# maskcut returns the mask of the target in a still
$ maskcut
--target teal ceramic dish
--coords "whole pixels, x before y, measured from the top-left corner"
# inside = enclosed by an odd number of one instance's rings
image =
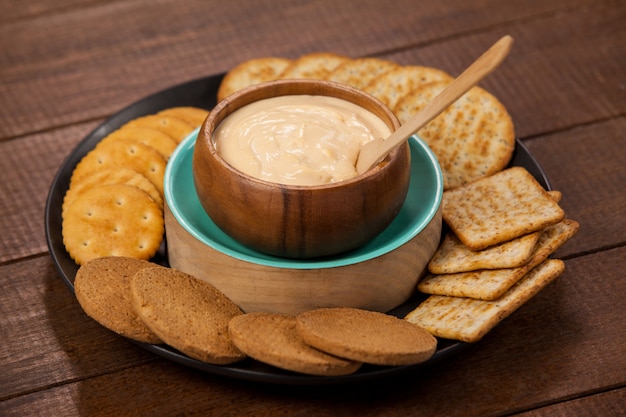
[[[312,269],[340,267],[363,262],[386,254],[400,247],[418,235],[435,217],[440,207],[443,190],[443,176],[435,156],[425,143],[416,136],[410,137],[411,163],[411,175],[409,191],[401,211],[390,225],[379,235],[367,244],[357,249],[334,256],[312,259],[293,259],[277,257],[252,250],[236,241],[217,227],[203,209],[195,190],[192,171],[192,161],[193,151],[198,132],[197,130],[184,140],[170,157],[165,174],[164,188],[166,202],[177,222],[192,236],[209,247],[238,260],[270,267],[297,269]]]

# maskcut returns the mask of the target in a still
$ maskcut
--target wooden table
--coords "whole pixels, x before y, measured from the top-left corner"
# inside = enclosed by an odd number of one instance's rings
[[[10,2],[0,3],[0,415],[118,415],[252,415],[261,416],[332,415],[463,416],[525,415],[624,415],[626,411],[626,138],[626,6],[621,0],[495,1],[428,0],[310,1],[122,1],[82,0]],[[242,381],[196,371],[151,354],[88,319],[56,271],[46,244],[43,212],[50,184],[62,162],[84,136],[119,109],[149,94],[192,79],[222,73],[245,59],[269,55],[295,57],[310,51],[331,51],[351,56],[378,56],[402,63],[434,66],[456,74],[503,34],[511,34],[516,42],[508,59],[482,84],[507,106],[515,122],[517,134],[544,168],[553,188],[563,192],[562,206],[570,218],[580,221],[581,231],[555,255],[567,261],[565,273],[476,344],[436,365],[392,379],[328,387],[285,386]]]

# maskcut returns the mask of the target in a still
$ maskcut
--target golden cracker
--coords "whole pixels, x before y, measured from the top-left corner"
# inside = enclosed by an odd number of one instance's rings
[[[131,126],[148,127],[156,129],[168,135],[178,143],[179,143],[189,135],[196,127],[176,117],[160,114],[152,114],[150,115],[142,116],[132,120],[125,124],[123,127]]]
[[[141,320],[132,306],[130,290],[130,280],[140,269],[157,266],[147,261],[124,257],[102,257],[91,260],[80,267],[76,274],[74,284],[76,298],[86,314],[107,328],[123,336],[145,343],[157,344],[162,342]]]
[[[155,255],[163,238],[164,230],[164,223],[162,210],[147,193],[133,186],[122,184],[113,184],[93,187],[78,196],[68,208],[62,223],[63,242],[70,256],[77,264],[81,265],[95,258],[107,256],[122,256],[147,260]]]
[[[108,166],[89,173],[73,182],[64,197],[62,209],[62,218],[64,218],[67,209],[73,202],[76,198],[87,190],[98,185],[123,184],[134,186],[149,194],[152,199],[162,208],[163,206],[163,198],[156,186],[147,178],[143,175],[129,168],[118,166]]]
[[[434,335],[442,338],[458,340],[470,343],[478,342],[486,334],[498,324],[539,292],[562,273],[564,269],[563,261],[555,259],[547,259],[533,269],[520,280],[501,297],[492,301],[486,301],[467,298],[434,295],[430,296],[415,309],[406,315],[405,319],[409,322],[421,326]]]
[[[422,328],[411,325],[404,320],[383,313],[352,308],[322,308],[301,313],[296,318],[296,327],[299,334],[306,343],[318,349],[333,355],[359,362],[381,365],[393,366],[414,364],[426,361],[433,355],[436,349],[437,342],[435,338]]]
[[[429,294],[471,298],[490,301],[498,298],[523,277],[526,273],[545,260],[567,241],[576,234],[579,228],[578,222],[569,219],[565,219],[557,224],[546,227],[542,232],[536,247],[527,263],[517,268],[510,268],[434,275],[430,274],[423,278],[418,284],[418,291]]]
[[[333,53],[327,52],[314,52],[303,55],[291,62],[279,76],[278,79],[314,79],[323,80],[334,70],[343,63],[349,60],[348,57]]]
[[[311,375],[329,376],[346,375],[353,373],[360,368],[361,363],[340,358],[327,354],[304,343],[296,329],[296,322],[293,316],[279,314],[256,312],[236,316],[231,319],[229,325],[229,332],[236,347],[252,358],[279,368]]]
[[[458,238],[470,249],[476,251],[540,230],[563,219],[564,213],[558,204],[541,186],[533,176],[523,167],[512,167],[486,178],[481,179],[461,187],[444,192],[442,203],[443,218]]]
[[[114,131],[101,140],[98,146],[112,141],[133,142],[138,142],[148,146],[156,150],[167,161],[176,148],[178,144],[172,137],[154,128],[137,126],[125,126]]]
[[[420,138],[424,140],[436,155],[444,175],[444,189],[452,189],[495,173],[505,168],[511,160],[515,146],[515,134],[513,121],[503,104],[494,96],[485,90],[476,86],[468,91],[438,116],[417,132]],[[441,81],[424,85],[410,92],[400,99],[393,109],[400,122],[404,123],[422,109],[449,84],[449,81]]]
[[[168,108],[158,112],[159,115],[172,116],[182,120],[186,122],[195,127],[201,126],[207,117],[208,117],[209,111],[205,109],[197,107],[191,106],[178,106],[174,107]]]
[[[218,102],[230,95],[247,87],[261,83],[278,79],[279,75],[291,64],[292,60],[286,58],[276,57],[265,57],[247,60],[243,62],[231,69],[224,77],[218,89],[217,96]]]
[[[359,89],[363,89],[375,78],[391,70],[399,67],[399,65],[391,61],[378,58],[369,57],[365,57],[346,61],[333,70],[327,77],[327,80],[346,84]]]
[[[443,241],[429,262],[428,269],[432,274],[448,274],[473,271],[481,269],[498,269],[519,267],[528,262],[539,239],[541,232],[537,231],[500,244],[495,245],[480,251],[473,251],[468,248],[452,233],[447,233]]]
[[[130,283],[133,307],[145,324],[167,344],[195,359],[212,364],[227,364],[236,362],[245,358],[245,354],[238,350],[233,343],[228,331],[228,324],[233,317],[243,314],[239,307],[213,286],[188,274],[169,268],[145,268],[135,274]]]
[[[86,154],[74,169],[70,182],[70,188],[74,182],[79,180],[84,176],[103,168],[112,168],[120,166],[126,167],[136,171],[148,178],[156,187],[161,195],[163,194],[163,181],[166,164],[166,160],[155,149],[141,143],[132,141],[110,141],[112,142],[102,143]]]
[[[371,94],[380,100],[393,110],[397,103],[407,94],[421,86],[436,81],[443,81],[452,80],[452,76],[442,70],[430,67],[414,65],[400,66],[397,68],[386,72],[373,79],[363,90]]]

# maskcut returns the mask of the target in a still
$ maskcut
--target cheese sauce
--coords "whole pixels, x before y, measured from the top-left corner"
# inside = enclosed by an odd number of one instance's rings
[[[361,146],[377,137],[388,137],[391,132],[385,123],[374,114],[353,103],[337,98],[322,96],[297,95],[275,97],[254,102],[232,113],[216,129],[213,140],[218,153],[232,166],[254,177],[273,182],[294,185],[319,185],[346,180],[357,175],[355,166]]]

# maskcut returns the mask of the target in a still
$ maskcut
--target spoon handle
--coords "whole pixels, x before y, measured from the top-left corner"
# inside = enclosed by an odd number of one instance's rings
[[[498,66],[508,54],[511,48],[513,40],[511,36],[507,35],[499,40],[484,53],[421,110],[386,139],[378,139],[365,144],[360,151],[356,166],[357,172],[360,174],[368,170],[382,159],[396,146],[400,144],[441,113]]]

